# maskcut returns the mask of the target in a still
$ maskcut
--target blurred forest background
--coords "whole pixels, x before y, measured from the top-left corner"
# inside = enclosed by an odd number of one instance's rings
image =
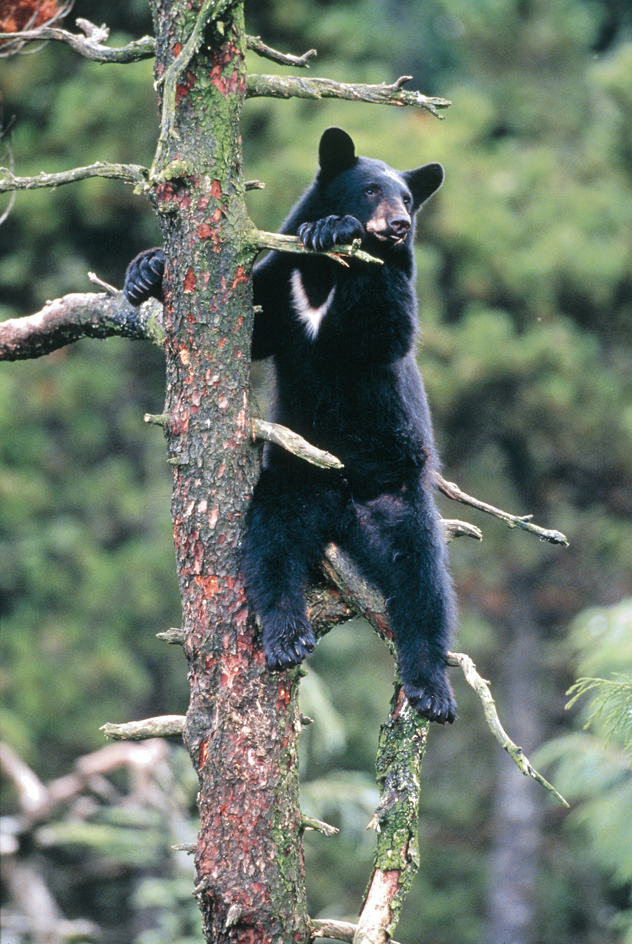
[[[405,169],[440,160],[447,182],[419,220],[417,254],[423,342],[419,352],[447,477],[478,498],[565,532],[571,547],[563,550],[442,499],[445,517],[466,517],[485,531],[483,545],[462,538],[451,546],[463,621],[456,647],[469,653],[492,687],[507,731],[572,803],[569,813],[517,770],[488,733],[478,701],[453,670],[460,717],[448,730],[431,725],[420,822],[421,867],[396,936],[406,944],[617,944],[632,941],[632,781],[629,738],[600,717],[585,731],[590,695],[566,712],[567,689],[579,675],[631,678],[632,654],[632,7],[624,0],[246,0],[247,31],[288,53],[319,49],[310,73],[349,82],[380,82],[414,74],[413,88],[453,100],[441,122],[424,112],[351,103],[259,100],[246,103],[243,125],[246,176],[267,184],[248,198],[252,217],[261,228],[276,229],[316,170],[319,134],[334,123],[351,132],[360,152]],[[141,417],[163,411],[163,356],[147,343],[83,341],[38,361],[2,365],[0,372],[0,579],[2,738],[45,784],[70,773],[78,759],[104,747],[100,724],[187,710],[187,688],[183,655],[154,637],[180,621],[169,512],[170,478],[161,437]],[[11,894],[18,876],[41,880],[61,916],[90,922],[77,939],[136,944],[200,942],[190,859],[169,846],[194,838],[194,783],[183,747],[111,762],[31,826],[28,845],[5,876],[2,918],[6,944],[30,941]],[[370,870],[373,841],[366,827],[376,803],[373,768],[379,726],[386,716],[392,681],[391,657],[365,625],[338,628],[320,644],[302,686],[303,710],[317,720],[302,739],[303,808],[341,828],[337,838],[306,834],[306,866],[311,915],[354,919]],[[99,66],[56,43],[0,63],[5,128],[18,175],[57,171],[102,160],[151,164],[158,123],[151,63]],[[32,313],[64,293],[90,291],[89,270],[120,287],[128,259],[160,239],[149,205],[119,182],[97,180],[20,194],[0,233],[0,319]],[[66,28],[79,16],[111,26],[116,46],[153,31],[145,0],[77,0]],[[19,831],[17,796],[11,775],[2,781],[7,830]],[[289,71],[252,56],[251,72]]]

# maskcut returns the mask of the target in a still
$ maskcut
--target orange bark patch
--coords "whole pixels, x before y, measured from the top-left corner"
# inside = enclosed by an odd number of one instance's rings
[[[187,97],[189,93],[195,84],[195,77],[193,73],[187,72],[185,82],[177,84],[176,89],[176,103],[179,103],[183,98]]]
[[[203,739],[200,744],[198,755],[198,763],[200,768],[204,767],[206,763],[208,756],[208,739]]]
[[[236,51],[234,44],[228,44],[222,51],[220,56],[216,61],[209,73],[210,80],[220,92],[225,96],[236,93],[239,91],[242,78],[239,71],[234,66]],[[232,70],[228,75],[224,76],[224,69],[230,65]]]
[[[221,185],[219,180],[215,179],[212,184],[210,190],[210,194],[214,199],[220,200],[222,195]]]
[[[187,294],[194,294],[196,289],[196,278],[192,268],[189,268],[184,281],[183,292]]]
[[[248,275],[244,266],[238,266],[233,284],[233,288],[235,288],[240,284],[247,282],[248,278]]]
[[[207,577],[198,576],[195,580],[196,584],[200,586],[206,599],[211,599],[216,596],[219,591],[219,581],[216,575],[212,575]]]

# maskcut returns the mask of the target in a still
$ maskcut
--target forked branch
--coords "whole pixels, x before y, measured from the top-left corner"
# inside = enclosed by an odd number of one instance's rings
[[[448,497],[459,502],[470,506],[505,521],[510,528],[518,528],[537,535],[540,540],[568,547],[568,540],[564,534],[556,530],[548,530],[532,523],[532,515],[522,516],[517,516],[488,504],[465,493],[454,483],[448,482],[441,475],[436,475],[435,480],[437,488]]]
[[[155,53],[155,41],[153,37],[146,36],[123,47],[113,48],[102,45],[109,37],[109,29],[104,26],[98,27],[84,19],[77,19],[77,25],[83,30],[84,35],[72,33],[59,27],[46,26],[14,33],[0,33],[0,55],[9,55],[19,51],[22,45],[35,42],[54,41],[65,43],[81,56],[100,63],[130,63],[153,57]]]

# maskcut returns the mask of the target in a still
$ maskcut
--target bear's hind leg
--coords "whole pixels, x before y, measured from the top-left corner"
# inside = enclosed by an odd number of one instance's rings
[[[356,521],[346,543],[348,550],[369,579],[373,581],[385,597],[398,651],[400,673],[405,693],[413,708],[423,717],[442,723],[455,721],[456,705],[447,675],[447,658],[456,612],[454,594],[446,563],[446,549],[439,516],[430,497],[421,490],[418,496],[388,494],[356,507]]]
[[[309,484],[293,484],[290,476],[272,469],[265,469],[255,489],[247,518],[247,529],[242,564],[250,604],[258,615],[262,626],[262,641],[268,669],[281,670],[298,665],[313,652],[316,640],[306,613],[305,592],[310,573],[318,564],[335,525],[341,514],[340,501],[332,490]]]

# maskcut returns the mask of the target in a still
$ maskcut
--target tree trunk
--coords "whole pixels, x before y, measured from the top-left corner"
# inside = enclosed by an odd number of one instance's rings
[[[163,122],[159,161],[154,169],[154,193],[163,232],[167,264],[165,319],[167,371],[166,438],[174,476],[172,512],[191,694],[184,739],[201,782],[198,800],[201,823],[196,857],[197,889],[207,942],[304,941],[308,936],[303,875],[297,763],[297,673],[267,673],[239,571],[239,549],[246,506],[258,473],[257,452],[251,442],[248,402],[252,305],[249,271],[254,257],[244,199],[239,122],[245,84],[243,3],[155,0],[154,9],[157,42],[156,77],[162,82]],[[186,43],[200,29],[199,49]],[[174,106],[173,119],[168,115],[170,99]]]
[[[503,754],[496,784],[494,810],[491,829],[494,840],[491,859],[488,944],[532,944],[536,941],[537,897],[536,882],[541,836],[541,801],[530,778],[517,778],[513,768]],[[507,706],[507,728],[528,755],[542,741],[540,718],[534,681],[537,677],[538,653],[538,631],[534,621],[532,603],[528,598],[528,591],[518,587],[514,592],[504,637],[502,673],[502,688]]]

